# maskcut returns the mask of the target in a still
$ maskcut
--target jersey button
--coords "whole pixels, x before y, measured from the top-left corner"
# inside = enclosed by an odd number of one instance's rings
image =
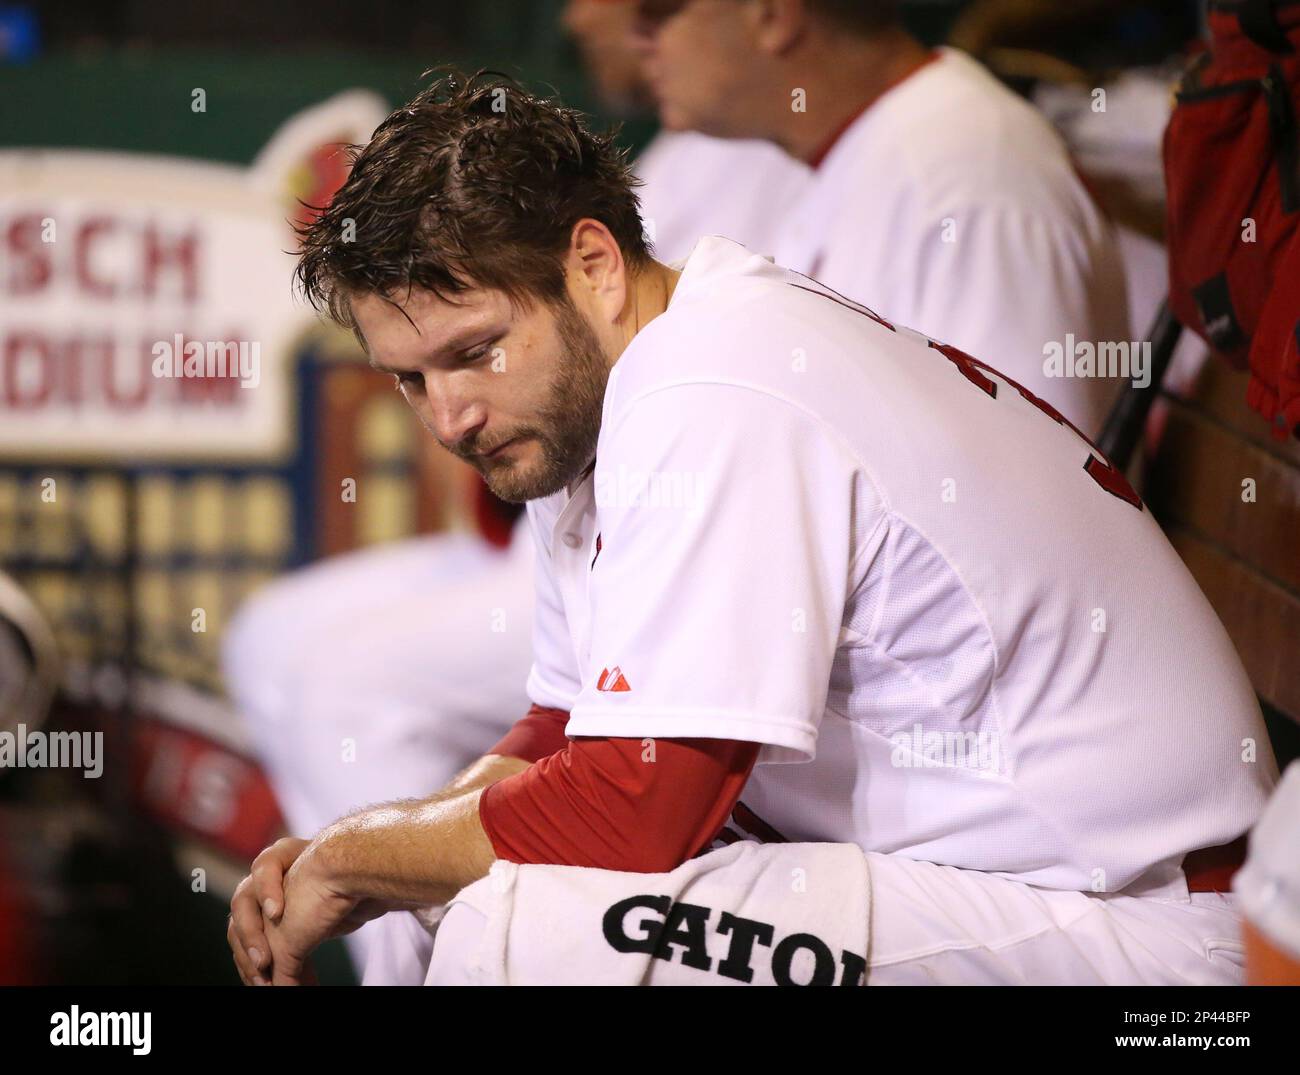
[[[562,540],[565,545],[571,549],[575,549],[579,547],[581,543],[581,539],[579,535],[571,532],[568,532],[562,535]]]

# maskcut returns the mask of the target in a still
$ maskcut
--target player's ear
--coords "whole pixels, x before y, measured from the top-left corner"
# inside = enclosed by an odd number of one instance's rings
[[[775,56],[783,55],[802,38],[807,30],[809,14],[807,0],[757,0],[741,9],[743,16],[748,21],[750,36],[760,51]]]
[[[602,223],[592,218],[583,218],[575,224],[571,234],[568,268],[572,286],[602,317],[614,321],[622,310],[629,286],[627,267],[618,244],[609,229]]]

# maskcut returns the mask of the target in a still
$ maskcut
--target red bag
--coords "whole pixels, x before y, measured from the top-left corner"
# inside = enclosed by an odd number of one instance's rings
[[[1208,14],[1212,43],[1184,77],[1164,140],[1171,312],[1234,365],[1251,368],[1247,402],[1270,422],[1277,437],[1300,433],[1300,160],[1300,0],[1210,0]]]

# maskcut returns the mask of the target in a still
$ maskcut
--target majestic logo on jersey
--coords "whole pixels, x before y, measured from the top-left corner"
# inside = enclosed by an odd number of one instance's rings
[[[595,554],[592,559],[589,570],[594,569],[594,565],[601,552],[602,546],[602,536],[598,532],[595,543]]]
[[[597,683],[596,690],[604,692],[626,692],[632,690],[617,664],[613,669],[603,669]]]

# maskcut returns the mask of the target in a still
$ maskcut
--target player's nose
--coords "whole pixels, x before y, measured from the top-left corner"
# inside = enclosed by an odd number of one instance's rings
[[[486,422],[485,408],[478,402],[460,395],[426,377],[426,394],[428,401],[433,432],[444,446],[453,451],[462,451],[466,441],[477,433]]]

